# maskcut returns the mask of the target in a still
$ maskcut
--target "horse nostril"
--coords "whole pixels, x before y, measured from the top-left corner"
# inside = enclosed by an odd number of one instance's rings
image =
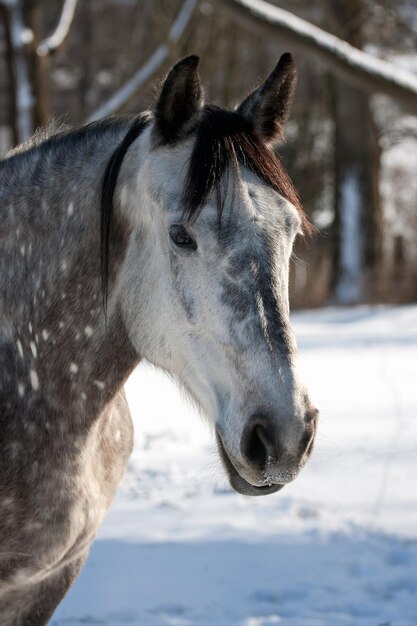
[[[257,468],[262,469],[266,467],[268,460],[275,457],[277,453],[275,442],[273,426],[269,424],[266,418],[255,417],[247,426],[242,434],[241,447],[242,456],[253,466]]]

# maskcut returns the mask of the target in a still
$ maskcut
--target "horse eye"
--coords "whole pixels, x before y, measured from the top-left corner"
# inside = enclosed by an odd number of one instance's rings
[[[197,245],[195,241],[191,237],[184,226],[180,225],[175,225],[170,228],[169,234],[171,239],[176,246],[182,248],[187,248],[193,250],[197,250]]]

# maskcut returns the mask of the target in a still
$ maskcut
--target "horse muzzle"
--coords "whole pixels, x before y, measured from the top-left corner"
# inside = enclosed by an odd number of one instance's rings
[[[317,409],[311,409],[303,420],[303,428],[297,436],[297,445],[290,450],[286,447],[281,426],[274,420],[263,414],[254,414],[245,425],[241,434],[239,459],[228,450],[224,434],[220,428],[216,427],[216,437],[220,456],[228,476],[232,488],[239,493],[252,496],[267,495],[279,491],[286,484],[294,480],[309,457],[311,453],[315,436],[318,413]]]

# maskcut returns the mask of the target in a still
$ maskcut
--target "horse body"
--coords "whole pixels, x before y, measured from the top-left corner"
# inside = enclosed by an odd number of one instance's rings
[[[38,497],[25,498],[20,485],[12,485],[11,495],[2,500],[2,513],[7,519],[2,526],[8,539],[2,541],[2,558],[0,606],[1,623],[7,625],[44,625],[78,573],[88,553],[88,549],[111,502],[131,450],[132,432],[130,417],[123,398],[118,398],[95,422],[88,436],[77,437],[78,441],[71,446],[65,446],[64,463],[47,461],[33,461],[29,454],[28,461],[30,467],[37,463],[38,480],[31,486],[31,493],[37,493]],[[55,446],[48,453],[59,454],[64,452]],[[9,525],[6,515],[19,527]],[[73,456],[73,460],[68,458],[68,452]],[[50,501],[44,501],[49,494]]]
[[[132,426],[122,384],[142,357],[171,373],[201,407],[215,427],[220,456],[235,490],[252,496],[272,493],[294,479],[310,454],[315,432],[316,413],[296,372],[296,349],[288,318],[288,265],[292,244],[303,220],[290,186],[272,152],[259,138],[269,141],[282,134],[294,73],[287,55],[263,85],[244,101],[238,114],[204,107],[194,56],[175,65],[164,84],[154,116],[106,121],[24,146],[0,164],[0,441],[0,621],[3,626],[43,626],[76,576],[125,469],[132,446]],[[102,181],[114,181],[108,194],[102,192]],[[271,89],[278,105],[272,105]]]
[[[1,624],[8,624],[6,617],[10,612],[12,624],[26,623],[24,594],[36,600],[40,591],[56,573],[82,560],[119,482],[132,447],[132,428],[126,404],[119,392],[122,382],[139,359],[123,332],[123,325],[116,311],[106,328],[102,314],[99,257],[90,251],[99,248],[99,218],[98,203],[100,180],[95,178],[96,155],[92,172],[89,163],[90,153],[81,145],[71,152],[63,139],[58,145],[53,141],[7,160],[1,169],[2,217],[2,234],[0,310],[1,345],[0,414],[1,436],[0,473],[0,606]],[[100,129],[100,137],[88,137],[89,149],[102,156],[104,167],[117,141],[116,128]],[[64,169],[73,186],[56,187]],[[30,599],[28,623],[35,624]]]

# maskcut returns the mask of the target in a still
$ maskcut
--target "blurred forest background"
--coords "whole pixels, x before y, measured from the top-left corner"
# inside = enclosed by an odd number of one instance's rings
[[[232,1],[153,0],[0,0],[0,156],[53,117],[75,126],[109,113],[138,112],[152,105],[155,85],[172,62],[189,53],[199,54],[208,99],[231,108],[273,67],[282,52],[293,51],[299,70],[299,83],[292,116],[287,126],[287,143],[278,150],[296,185],[305,208],[318,230],[312,241],[298,240],[291,272],[291,300],[294,307],[320,306],[325,303],[353,304],[360,302],[404,302],[417,300],[417,102],[377,88],[372,80],[355,81],[336,64],[313,50],[289,29],[277,31],[235,7]],[[417,74],[417,10],[413,0],[312,0],[275,0],[271,3],[304,20],[302,28],[315,25],[373,56],[391,63],[394,83],[398,67]],[[410,93],[417,88],[411,79]]]

